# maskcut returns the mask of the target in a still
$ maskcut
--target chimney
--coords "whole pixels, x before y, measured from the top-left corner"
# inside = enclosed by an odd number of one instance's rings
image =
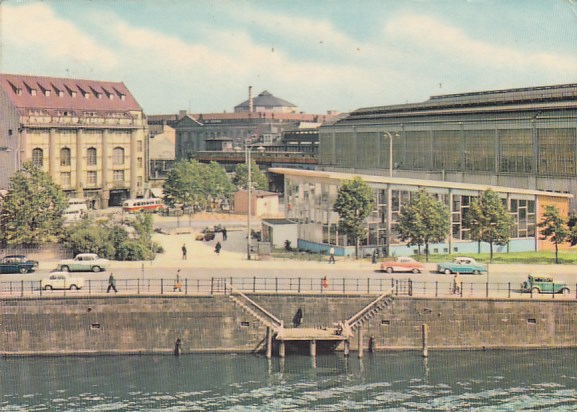
[[[249,86],[248,91],[249,110],[249,112],[253,112],[253,103],[252,90],[252,86]]]

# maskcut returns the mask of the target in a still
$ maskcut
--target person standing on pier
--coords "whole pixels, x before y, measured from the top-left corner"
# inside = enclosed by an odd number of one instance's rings
[[[334,247],[331,247],[329,253],[329,264],[335,264],[335,258],[334,256],[335,252]]]

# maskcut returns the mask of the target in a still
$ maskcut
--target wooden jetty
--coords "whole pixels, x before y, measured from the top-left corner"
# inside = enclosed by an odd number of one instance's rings
[[[309,355],[317,356],[317,342],[330,343],[335,347],[344,341],[344,352],[345,356],[349,355],[350,340],[357,330],[358,342],[358,356],[363,357],[363,342],[362,325],[390,304],[393,299],[391,290],[382,294],[350,318],[331,327],[321,328],[284,328],[284,322],[259,305],[239,290],[227,285],[230,292],[230,298],[242,309],[263,323],[267,327],[266,338],[266,355],[268,359],[272,357],[273,338],[278,342],[278,357],[285,357],[286,342],[309,342]]]

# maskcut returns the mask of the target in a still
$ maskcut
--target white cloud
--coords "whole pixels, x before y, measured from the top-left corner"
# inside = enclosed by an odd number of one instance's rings
[[[6,39],[6,43],[11,45],[15,51],[29,53],[28,57],[39,60],[46,59],[57,61],[69,59],[81,65],[87,65],[110,69],[114,68],[119,63],[115,53],[102,46],[88,35],[69,22],[56,16],[48,5],[38,2],[13,6],[8,3],[3,6],[2,32]]]
[[[449,25],[432,17],[416,14],[405,14],[391,21],[386,28],[386,34],[395,38],[412,48],[435,54],[463,65],[463,69],[474,66],[477,70],[481,67],[490,67],[497,70],[508,68],[514,72],[525,71],[553,71],[561,72],[577,70],[577,58],[570,56],[545,51],[539,52],[525,51],[519,48],[513,48],[472,38],[462,29]]]

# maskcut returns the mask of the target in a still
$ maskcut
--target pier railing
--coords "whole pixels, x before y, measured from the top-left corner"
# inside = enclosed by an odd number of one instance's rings
[[[568,295],[554,294],[522,293],[519,284],[514,283],[494,282],[488,283],[471,281],[460,283],[457,288],[452,280],[423,281],[407,279],[384,278],[359,278],[337,277],[326,278],[314,277],[274,277],[233,277],[189,278],[181,279],[180,289],[175,287],[175,280],[171,278],[117,278],[116,285],[119,295],[205,295],[230,294],[232,290],[244,293],[313,294],[373,294],[378,295],[388,292],[395,296],[471,298],[520,298],[577,299],[577,285],[569,285],[571,291]],[[8,280],[4,278],[0,282],[0,298],[10,297],[59,296],[107,295],[108,280],[86,280],[81,290],[44,290],[40,281]]]

